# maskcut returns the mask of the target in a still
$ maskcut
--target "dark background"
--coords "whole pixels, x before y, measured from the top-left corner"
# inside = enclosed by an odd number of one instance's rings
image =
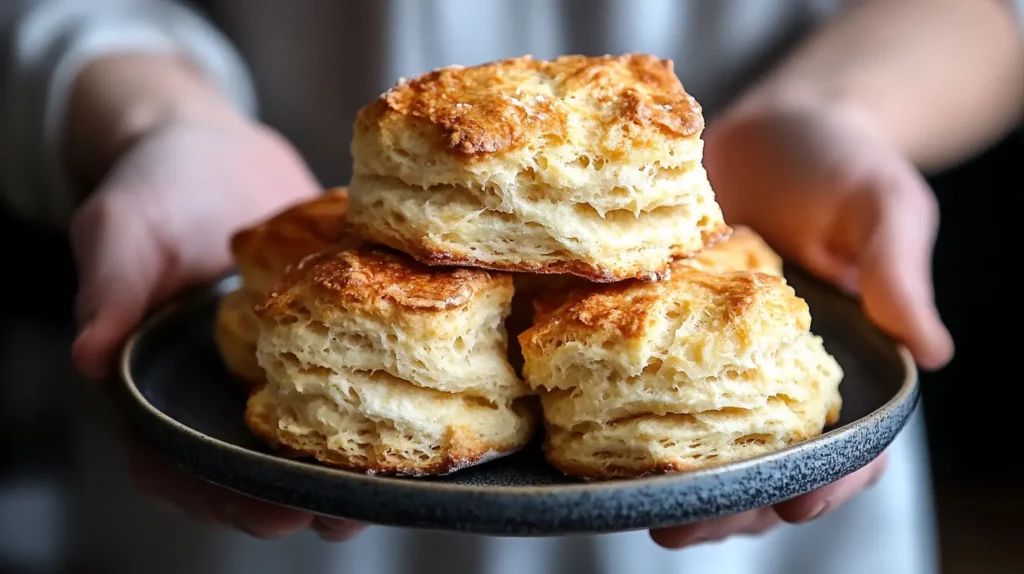
[[[1021,262],[1021,215],[1012,207],[1024,190],[1024,129],[1018,131],[972,162],[931,179],[940,202],[942,219],[935,257],[936,301],[957,345],[955,358],[942,372],[922,374],[924,406],[927,419],[946,572],[1023,572],[1024,540],[1024,469],[1020,466],[1024,448],[1020,441],[1024,387],[1021,380],[1022,338],[1016,327],[1022,324],[1021,284],[1017,267]]]
[[[1018,458],[1024,451],[1018,439],[1024,388],[1020,379],[1021,337],[1016,328],[1022,324],[1018,270],[1021,220],[1010,199],[1024,191],[1024,132],[1020,130],[975,160],[954,170],[930,178],[943,210],[935,264],[937,302],[957,344],[957,356],[945,370],[921,376],[940,522],[945,572],[1018,572],[1020,551],[1015,545],[1024,542],[1024,497],[1019,493],[1024,477]],[[67,352],[74,333],[70,313],[76,280],[66,239],[20,223],[7,213],[0,213],[0,266],[4,291],[0,298],[0,448],[0,487],[26,482],[54,485],[58,498],[62,488],[74,488],[74,416],[76,387],[87,384],[75,378]],[[11,532],[30,523],[60,518],[31,515],[41,507],[27,506],[24,514],[16,512],[21,501],[16,494],[0,499],[0,509],[20,519],[18,524],[0,524],[0,532]],[[0,572],[14,572],[15,557],[0,555]],[[17,547],[31,550],[32,539]]]

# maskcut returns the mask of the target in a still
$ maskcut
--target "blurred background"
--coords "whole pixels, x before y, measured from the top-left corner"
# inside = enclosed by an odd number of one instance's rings
[[[1023,323],[1014,261],[1018,260],[1020,214],[1007,202],[1024,189],[1024,131],[1018,131],[974,160],[929,179],[941,203],[942,222],[935,259],[936,290],[939,308],[957,343],[956,359],[941,372],[923,374],[923,407],[927,418],[944,573],[1022,572],[1021,546],[1024,541],[1024,477],[1017,438],[1024,393],[1014,362],[1023,352],[1016,330]],[[95,468],[124,468],[125,463],[108,426],[85,412],[106,412],[101,392],[75,375],[68,354],[74,331],[71,314],[75,275],[66,238],[20,222],[0,205],[3,293],[0,297],[0,574],[98,571],[89,565],[89,547],[100,542],[130,544],[133,537],[150,536],[144,524],[157,509],[133,494],[124,472],[96,473]],[[104,505],[113,500],[138,507],[138,523],[113,527],[103,524]]]

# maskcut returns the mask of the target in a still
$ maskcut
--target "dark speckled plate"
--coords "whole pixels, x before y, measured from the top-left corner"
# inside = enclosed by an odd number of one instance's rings
[[[218,296],[235,285],[235,278],[174,305],[152,318],[127,344],[123,358],[123,378],[134,422],[143,435],[185,470],[211,482],[262,499],[323,514],[388,525],[510,535],[544,535],[622,531],[687,523],[775,503],[815,489],[863,467],[891,442],[918,403],[917,375],[910,355],[868,323],[856,303],[800,272],[787,270],[788,279],[813,310],[813,327],[844,368],[842,420],[822,436],[773,454],[702,471],[631,480],[585,483],[566,478],[546,465],[536,444],[520,453],[442,478],[394,478],[369,476],[276,457],[249,433],[242,420],[245,398],[230,381],[218,357],[211,333]]]

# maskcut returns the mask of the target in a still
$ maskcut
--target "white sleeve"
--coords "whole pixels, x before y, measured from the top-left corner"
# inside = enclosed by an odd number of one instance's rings
[[[68,184],[62,159],[62,127],[69,89],[80,70],[94,58],[118,52],[178,52],[191,59],[226,91],[245,113],[256,114],[255,94],[244,62],[221,33],[194,11],[172,0],[0,0],[8,6],[0,11],[0,52],[7,52],[6,64],[0,66],[0,195],[16,214],[40,223],[66,228],[79,196]]]

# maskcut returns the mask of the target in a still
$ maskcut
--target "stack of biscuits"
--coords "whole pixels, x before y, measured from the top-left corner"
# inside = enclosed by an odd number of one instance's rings
[[[611,478],[690,470],[756,456],[813,437],[839,418],[841,369],[810,329],[810,310],[783,278],[781,260],[752,229],[726,224],[702,164],[703,113],[675,76],[671,62],[645,55],[593,57],[565,56],[548,62],[525,57],[470,67],[446,67],[398,84],[358,112],[352,141],[353,177],[347,190],[336,190],[234,235],[231,247],[243,277],[242,287],[222,300],[216,339],[229,370],[251,384],[246,419],[253,432],[283,453],[361,472],[412,475],[445,474],[517,451],[542,432],[547,460],[570,477]]]

